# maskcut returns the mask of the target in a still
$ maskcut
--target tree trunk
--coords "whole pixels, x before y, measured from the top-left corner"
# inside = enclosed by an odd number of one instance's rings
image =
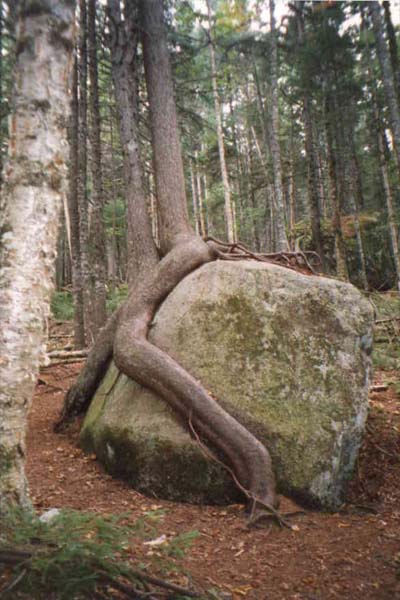
[[[393,75],[394,77],[395,87],[397,91],[397,99],[400,106],[400,67],[398,54],[398,50],[396,38],[396,34],[391,17],[390,4],[388,0],[383,1],[384,14],[386,29],[389,45],[389,49],[391,61]]]
[[[305,146],[307,159],[308,173],[308,192],[309,208],[311,224],[312,240],[313,246],[320,257],[323,271],[325,269],[325,259],[323,245],[323,240],[321,226],[320,204],[318,190],[318,182],[316,150],[315,148],[310,105],[308,98],[304,96],[303,103],[303,119],[305,131]]]
[[[196,235],[200,235],[199,217],[198,210],[197,187],[194,171],[193,164],[190,160],[190,174],[191,190],[192,198],[193,218]]]
[[[295,148],[293,131],[294,123],[294,118],[291,112],[290,146],[290,162],[289,185],[289,233],[290,249],[294,252],[296,237],[295,233],[296,219],[296,188],[295,165]]]
[[[141,27],[143,38],[145,72],[150,106],[150,118],[156,179],[157,196],[159,201],[161,246],[165,254],[160,263],[136,281],[127,300],[102,332],[104,343],[95,345],[88,358],[88,362],[77,383],[68,393],[59,427],[73,414],[85,409],[104,372],[104,366],[112,356],[118,368],[129,377],[156,392],[175,410],[215,447],[224,453],[251,504],[277,506],[274,477],[269,454],[263,445],[240,424],[221,408],[202,386],[171,358],[147,340],[147,334],[156,310],[162,301],[187,274],[216,257],[215,243],[208,244],[195,235],[189,224],[185,194],[185,186],[166,36],[163,21],[162,0],[141,0],[139,4],[142,16]]]
[[[206,222],[204,216],[204,204],[201,183],[201,178],[198,165],[198,154],[196,150],[195,155],[195,168],[196,178],[197,192],[198,204],[200,227],[200,233],[202,237],[205,237],[207,234]]]
[[[352,122],[346,124],[347,137],[345,131],[344,134],[348,141],[350,138],[350,145],[344,144],[344,151],[349,177],[349,186],[348,195],[351,210],[353,214],[357,246],[360,262],[360,270],[362,286],[364,290],[368,291],[369,287],[368,283],[365,252],[360,220],[360,208],[363,202],[363,198],[360,175],[358,168],[358,164],[356,152]]]
[[[330,188],[330,199],[332,210],[332,227],[334,235],[335,243],[336,273],[339,278],[346,280],[349,278],[346,260],[346,252],[343,235],[341,221],[341,205],[338,192],[337,154],[339,145],[337,140],[336,150],[333,145],[333,135],[332,130],[338,116],[336,112],[333,108],[333,103],[329,96],[326,100],[326,132],[327,154]]]
[[[213,35],[212,14],[210,0],[206,0],[208,14],[209,30],[209,44],[210,56],[211,74],[214,104],[216,121],[218,145],[221,173],[224,191],[225,222],[228,241],[232,242],[236,241],[235,232],[234,211],[228,172],[225,155],[224,138],[222,123],[222,118],[220,100],[218,91],[217,76],[217,71],[215,53],[215,45]]]
[[[80,260],[84,314],[85,340],[87,345],[92,344],[95,337],[92,320],[93,311],[92,306],[93,293],[92,292],[90,262],[89,239],[89,214],[87,180],[87,149],[88,129],[87,114],[88,116],[87,102],[87,0],[79,0],[79,33],[78,82],[79,90],[78,113],[78,176],[77,180],[78,190],[79,224],[80,248]]]
[[[78,71],[77,58],[75,57],[74,61],[71,92],[71,112],[69,124],[69,142],[70,146],[69,167],[69,178],[68,207],[70,226],[71,252],[72,272],[72,289],[74,313],[74,345],[76,349],[81,349],[85,347],[84,304],[83,306],[83,287],[81,267],[80,247],[78,189],[77,183],[78,179]]]
[[[390,55],[384,38],[380,4],[378,1],[374,0],[370,3],[377,54],[379,61],[386,101],[389,111],[390,128],[392,133],[395,152],[399,176],[400,176],[400,111],[394,77],[390,59]]]
[[[393,203],[393,196],[389,178],[384,149],[384,143],[382,130],[379,129],[378,134],[379,160],[385,196],[388,216],[388,221],[392,251],[396,274],[396,287],[400,293],[400,257],[398,239],[398,235],[399,235]]]
[[[275,4],[274,0],[269,0],[271,34],[270,53],[271,75],[271,112],[270,143],[273,168],[274,182],[275,216],[276,236],[277,234],[276,245],[277,251],[287,251],[289,247],[285,226],[284,209],[284,199],[282,183],[282,176],[281,153],[279,141],[279,118],[278,95],[278,63],[277,46],[275,22]]]
[[[106,255],[105,232],[103,220],[103,192],[102,177],[100,116],[97,53],[96,14],[96,0],[88,0],[88,57],[90,85],[89,105],[90,109],[91,123],[90,131],[92,188],[91,203],[91,215],[89,231],[90,251],[90,261],[92,280],[92,295],[91,302],[93,310],[91,320],[94,337],[106,321]]]
[[[24,469],[26,420],[43,351],[45,322],[49,311],[49,294],[51,290],[59,211],[66,188],[66,163],[67,159],[66,122],[69,112],[68,88],[73,44],[73,3],[68,1],[42,0],[38,12],[36,2],[28,0],[22,4],[17,30],[19,49],[15,70],[16,82],[9,146],[9,159],[4,171],[5,179],[1,201],[1,228],[0,261],[1,277],[0,300],[1,311],[0,362],[0,512],[10,503],[28,504],[28,497]]]
[[[3,112],[3,71],[4,67],[3,54],[3,18],[4,20],[3,11],[3,0],[0,0],[0,195],[1,193],[3,173],[3,134],[2,121],[4,117]]]
[[[128,281],[131,286],[143,272],[145,274],[158,263],[158,253],[152,235],[151,225],[149,221],[148,214],[139,144],[139,137],[137,125],[138,119],[138,97],[137,82],[135,73],[138,36],[136,22],[137,18],[136,9],[133,2],[128,4],[123,19],[121,13],[119,0],[108,0],[108,14],[110,30],[110,39],[109,43],[112,63],[112,73],[118,116],[120,135],[123,152],[124,174],[126,193],[128,233],[127,245],[128,249]]]
[[[400,292],[400,256],[398,242],[398,229],[394,212],[393,203],[393,196],[389,176],[385,153],[385,142],[384,133],[382,129],[381,119],[379,109],[376,86],[371,67],[371,50],[367,41],[365,49],[364,61],[368,75],[368,80],[371,90],[372,102],[374,119],[378,142],[378,158],[385,198],[388,216],[389,233],[391,243],[396,275],[396,287]],[[362,12],[362,28],[366,30],[365,16]]]
[[[305,133],[305,147],[307,159],[308,171],[308,190],[309,210],[311,223],[312,241],[313,245],[321,260],[322,271],[325,271],[325,260],[323,246],[323,241],[321,227],[320,204],[318,193],[318,168],[312,122],[311,106],[307,94],[303,95],[303,109],[302,114]],[[301,48],[303,44],[304,33],[303,10],[302,2],[296,1],[296,18],[297,26],[298,44]]]

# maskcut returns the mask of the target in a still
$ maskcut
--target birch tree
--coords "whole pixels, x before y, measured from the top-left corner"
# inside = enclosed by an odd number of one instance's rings
[[[74,4],[72,0],[41,0],[39,12],[37,1],[24,0],[21,4],[17,29],[18,50],[15,71],[15,97],[10,129],[9,158],[4,170],[4,186],[1,200],[0,247],[0,456],[0,511],[10,503],[28,504],[28,495],[24,469],[26,419],[43,351],[43,330],[48,311],[56,243],[59,210],[66,187],[66,160],[69,152],[66,137],[66,122],[69,112],[68,88],[73,46],[73,20]]]

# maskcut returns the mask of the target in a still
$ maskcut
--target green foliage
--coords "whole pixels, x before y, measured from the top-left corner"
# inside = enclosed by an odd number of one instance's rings
[[[130,525],[123,525],[123,516],[111,517],[104,519],[93,514],[70,511],[64,511],[49,523],[43,523],[34,514],[23,510],[13,509],[8,515],[2,531],[0,542],[2,551],[9,548],[32,552],[32,559],[15,567],[16,574],[26,571],[17,587],[13,589],[10,595],[5,594],[3,598],[15,598],[16,590],[28,594],[32,597],[43,598],[50,593],[56,593],[60,600],[66,599],[90,597],[100,580],[102,573],[112,578],[122,575],[133,581],[129,573],[129,566],[116,556],[130,546],[127,542],[135,533],[135,528]]]
[[[55,291],[52,297],[51,304],[51,312],[53,316],[56,320],[65,321],[72,320],[74,312],[73,305],[72,293],[67,291]]]
[[[51,313],[56,320],[65,321],[73,320],[74,313],[72,293],[68,291],[55,291],[52,297],[51,304]],[[122,284],[113,289],[108,289],[107,294],[107,311],[110,315],[126,298],[128,293],[128,288],[127,284]]]
[[[104,208],[103,215],[107,236],[111,237],[113,234],[117,238],[123,238],[125,234],[125,229],[126,225],[125,221],[126,217],[126,209],[124,200],[120,198],[116,198],[111,202],[107,202]]]
[[[128,294],[128,288],[127,284],[122,284],[114,289],[110,289],[107,294],[107,312],[110,314],[115,311],[118,307],[126,298]]]
[[[104,517],[89,513],[67,510],[62,511],[47,523],[42,521],[32,512],[12,507],[1,522],[0,545],[0,557],[18,553],[20,557],[12,566],[12,573],[0,594],[1,598],[5,600],[23,599],[38,600],[51,597],[55,600],[78,600],[92,597],[100,590],[104,590],[106,585],[118,590],[118,582],[122,582],[141,593],[146,591],[142,580],[140,568],[136,569],[127,561],[135,539],[153,537],[157,532],[155,525],[163,513],[159,511],[150,512],[133,523],[129,521],[128,514],[123,514]],[[158,554],[158,568],[167,566],[170,570],[170,564],[159,560],[163,555],[169,559],[183,556],[184,552],[197,536],[198,532],[186,532],[163,544],[162,552]],[[177,599],[185,596],[175,594],[167,597]]]
[[[197,530],[192,530],[194,531],[185,532],[175,537],[163,548],[165,555],[175,558],[183,558],[187,549],[191,546],[193,542],[200,534]]]

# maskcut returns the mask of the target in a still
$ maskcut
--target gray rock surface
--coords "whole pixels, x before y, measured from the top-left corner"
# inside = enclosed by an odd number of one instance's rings
[[[373,315],[372,307],[354,286],[333,279],[306,276],[278,266],[250,261],[237,263],[218,261],[202,267],[183,280],[164,302],[155,317],[150,336],[151,341],[171,355],[194,375],[231,412],[252,430],[270,450],[280,490],[308,504],[335,510],[343,501],[359,448],[367,414]],[[218,464],[209,461],[168,407],[152,393],[122,376],[112,364],[91,404],[82,429],[81,438],[83,446],[96,453],[109,471],[128,480],[138,489],[157,496],[193,502],[225,502],[235,499],[236,493],[228,476]]]

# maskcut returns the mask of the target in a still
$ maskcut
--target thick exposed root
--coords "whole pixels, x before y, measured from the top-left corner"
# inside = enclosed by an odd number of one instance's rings
[[[154,391],[187,421],[191,421],[196,431],[222,452],[229,462],[242,489],[247,491],[251,498],[256,498],[261,502],[276,508],[277,500],[274,475],[268,451],[253,435],[222,408],[205,390],[196,380],[168,355],[147,340],[147,332],[156,310],[163,299],[192,269],[189,265],[199,265],[213,260],[215,249],[211,250],[200,238],[190,238],[175,247],[160,264],[152,279],[144,284],[135,297],[125,308],[117,328],[114,345],[114,360],[118,368],[129,377]]]
[[[85,410],[112,356],[119,370],[132,379],[151,389],[161,397],[190,425],[191,429],[207,440],[223,454],[229,464],[228,468],[238,486],[247,498],[250,507],[261,506],[275,516],[278,503],[274,475],[268,450],[242,425],[221,407],[192,376],[168,355],[147,340],[148,331],[155,313],[160,304],[184,277],[200,266],[215,259],[223,250],[216,240],[207,243],[196,236],[182,236],[148,278],[143,279],[118,312],[103,338],[98,340],[79,379],[68,393],[63,413],[56,427],[58,431],[76,414]],[[109,347],[111,335],[114,341],[113,348]],[[95,350],[99,344],[104,344],[103,349]]]
[[[85,413],[98,386],[112,358],[113,346],[114,338],[120,313],[118,309],[109,319],[99,334],[96,342],[89,353],[84,367],[79,375],[78,379],[68,391],[65,398],[63,407],[60,416],[54,426],[54,431],[59,432],[63,430],[79,415]]]
[[[244,260],[255,260],[261,262],[266,262],[280,265],[294,270],[305,269],[313,274],[317,274],[314,266],[320,265],[321,261],[319,255],[312,251],[297,251],[287,252],[265,253],[254,253],[241,243],[227,243],[212,237],[207,237],[205,241],[214,247],[218,257],[223,260],[229,260],[233,261]]]

